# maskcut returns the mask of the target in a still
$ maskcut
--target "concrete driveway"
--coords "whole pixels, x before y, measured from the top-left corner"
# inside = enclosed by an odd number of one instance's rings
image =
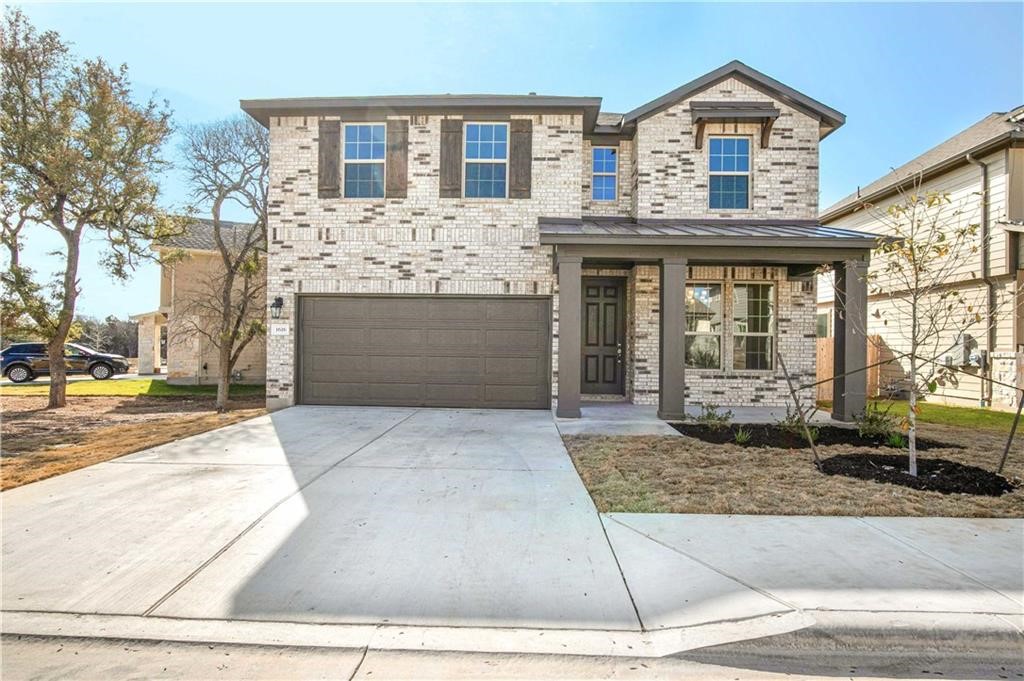
[[[638,629],[639,622],[599,517],[562,444],[550,414],[543,411],[499,411],[297,407],[3,493],[3,610],[140,615],[211,619],[613,629]]]

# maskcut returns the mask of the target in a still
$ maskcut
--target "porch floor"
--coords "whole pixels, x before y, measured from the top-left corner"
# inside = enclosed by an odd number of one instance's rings
[[[561,435],[654,435],[679,436],[678,432],[667,423],[657,418],[657,406],[638,405],[627,402],[585,401],[581,403],[581,418],[554,418]],[[732,407],[719,409],[720,413],[727,410],[732,411],[731,422],[741,424],[758,424],[775,423],[785,418],[787,410],[783,407]],[[831,418],[828,412],[819,410],[809,419],[815,423],[841,425]],[[685,406],[685,412],[689,418],[699,417],[701,410],[699,405]]]

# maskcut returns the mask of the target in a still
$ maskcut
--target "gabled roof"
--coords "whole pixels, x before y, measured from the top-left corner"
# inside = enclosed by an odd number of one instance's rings
[[[858,208],[865,203],[871,203],[897,192],[901,186],[908,185],[920,179],[925,179],[967,163],[966,154],[979,155],[1013,143],[1024,144],[1024,104],[1006,112],[997,112],[990,114],[973,125],[871,183],[850,194],[823,211],[820,217],[822,221],[833,220]]]
[[[216,252],[217,248],[212,220],[196,218],[189,222],[182,233],[167,238],[154,246],[157,248],[173,248]],[[221,237],[229,249],[234,247],[243,245],[246,241],[250,230],[254,228],[251,223],[243,223],[221,220]]]
[[[755,70],[739,61],[733,61],[626,114],[600,112],[601,97],[552,96],[531,94],[524,95],[461,94],[256,99],[240,100],[240,107],[267,128],[272,116],[309,116],[344,115],[355,120],[374,120],[389,115],[444,112],[473,113],[500,113],[548,110],[582,113],[584,134],[630,135],[633,131],[637,121],[728,78],[736,77],[776,99],[804,112],[820,121],[820,139],[846,122],[843,114]]]
[[[778,100],[783,102],[820,120],[820,138],[823,138],[845,123],[845,115],[748,66],[740,61],[734,60],[680,87],[625,114],[623,120],[625,126],[659,112],[720,82],[733,77],[745,82]]]

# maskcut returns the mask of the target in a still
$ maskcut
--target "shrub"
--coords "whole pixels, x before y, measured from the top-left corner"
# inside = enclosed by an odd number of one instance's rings
[[[737,444],[743,446],[747,445],[751,441],[752,433],[750,430],[740,426],[734,434],[734,439]]]
[[[897,432],[892,432],[887,436],[886,444],[890,447],[901,449],[905,448],[906,444],[906,441],[902,434]]]
[[[720,413],[718,405],[710,403],[705,403],[701,405],[702,407],[702,413],[694,420],[699,424],[705,426],[712,430],[718,430],[727,427],[731,421],[733,413],[730,409]]]
[[[897,417],[890,414],[891,404],[882,409],[875,403],[871,403],[866,407],[865,411],[858,415],[856,420],[858,433],[862,438],[879,438],[887,441],[893,434],[899,435],[899,421]]]
[[[802,439],[806,437],[800,412],[796,409],[787,404],[786,411],[786,417],[778,422],[778,427],[782,430]],[[818,438],[819,432],[818,428],[808,424],[807,430],[812,441],[816,442]]]

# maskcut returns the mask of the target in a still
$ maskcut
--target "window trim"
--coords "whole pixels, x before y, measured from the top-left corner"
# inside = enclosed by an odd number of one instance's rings
[[[684,288],[684,339],[683,358],[685,370],[691,371],[722,372],[725,364],[724,359],[726,332],[725,298],[727,286],[724,280],[703,280],[699,281],[687,281]],[[690,332],[686,328],[686,288],[700,286],[713,286],[718,285],[720,292],[720,303],[721,329],[717,334],[711,333]],[[686,363],[686,351],[685,347],[686,337],[693,337],[702,336],[717,336],[719,340],[719,365],[715,367],[701,367],[691,366]]]
[[[730,354],[733,358],[730,369],[735,372],[756,372],[765,374],[774,373],[776,369],[775,356],[778,351],[778,300],[779,282],[775,280],[737,280],[732,282],[730,293]],[[771,300],[772,317],[769,332],[745,333],[737,332],[734,294],[737,286],[748,286],[751,285],[768,285],[772,287]],[[772,338],[772,353],[770,358],[771,368],[763,369],[741,368],[736,367],[734,354],[735,342],[736,337],[765,337]]]
[[[385,199],[387,195],[387,121],[356,121],[354,122],[342,122],[342,126],[340,143],[341,151],[341,198],[359,201],[375,201]],[[384,157],[380,159],[347,159],[345,153],[346,141],[346,131],[348,127],[361,127],[364,126],[382,126],[384,130]],[[383,194],[378,197],[358,197],[348,196],[346,192],[347,164],[382,164],[382,182]]]
[[[618,176],[620,163],[619,160],[618,147],[610,145],[597,145],[591,147],[591,171],[590,200],[595,202],[606,203],[613,203],[618,201],[619,197],[618,186],[619,188]],[[615,171],[611,173],[607,172],[596,172],[594,169],[594,151],[600,149],[612,149],[615,153]],[[610,199],[598,199],[594,197],[594,178],[598,176],[614,177],[614,196]]]
[[[473,201],[500,201],[509,200],[511,133],[510,121],[486,121],[464,120],[462,127],[462,176],[461,181],[462,199]],[[504,126],[506,130],[506,157],[501,161],[494,159],[467,159],[467,143],[468,129],[470,125],[481,125]],[[505,167],[504,195],[499,197],[470,197],[466,195],[467,186],[466,171],[469,163],[486,163],[490,164],[503,163]]]
[[[753,175],[753,164],[754,148],[753,139],[750,135],[734,134],[715,134],[708,135],[706,147],[707,148],[706,163],[708,178],[707,206],[709,211],[723,212],[752,211]],[[747,172],[733,171],[712,171],[710,167],[711,153],[711,141],[715,139],[746,139],[748,143],[748,168]],[[715,208],[711,206],[711,178],[715,176],[738,176],[747,178],[747,206],[743,208]]]

